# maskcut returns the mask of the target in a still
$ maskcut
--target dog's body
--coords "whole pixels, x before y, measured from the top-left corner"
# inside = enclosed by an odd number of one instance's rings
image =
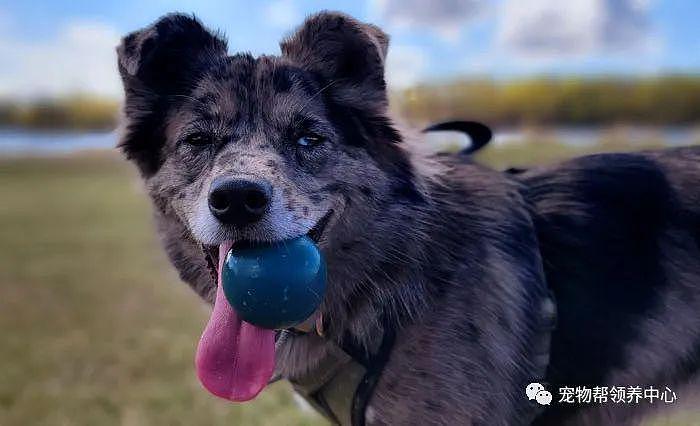
[[[700,364],[700,313],[699,309],[700,280],[700,148],[684,148],[665,151],[633,154],[602,154],[575,159],[554,167],[526,172],[520,176],[533,207],[536,227],[547,280],[554,292],[559,308],[558,326],[553,334],[548,380],[555,389],[561,386],[652,386],[665,390],[665,386],[684,393],[686,400],[694,396],[689,389],[679,390],[692,381]],[[557,404],[544,413],[537,424],[562,424],[564,419],[588,419],[589,424],[620,424],[650,405],[618,404],[597,404],[587,410],[575,405]]]
[[[539,411],[523,394],[527,383],[543,380],[555,389],[560,386],[653,385],[675,387],[689,382],[697,371],[700,344],[700,150],[690,149],[656,153],[594,156],[510,176],[455,157],[425,157],[388,119],[383,69],[388,39],[379,29],[337,14],[318,14],[282,44],[282,57],[227,56],[225,42],[188,17],[172,14],[151,27],[126,37],[119,49],[120,68],[126,91],[124,151],[138,165],[154,203],[159,230],[168,254],[183,278],[203,297],[212,302],[215,288],[201,248],[232,240],[279,240],[305,234],[324,221],[325,230],[319,244],[327,259],[329,288],[320,311],[326,328],[324,338],[312,334],[290,338],[276,350],[277,373],[292,380],[314,368],[331,343],[349,335],[371,353],[383,335],[382,316],[397,332],[396,342],[366,411],[368,424],[529,424]],[[265,215],[257,222],[240,227],[218,222],[207,209],[207,191],[221,175],[268,181],[272,189]],[[632,406],[563,406],[555,403],[536,419],[537,424],[620,424],[637,418]],[[552,335],[550,363],[541,352],[547,350],[550,288],[558,304],[559,322]]]

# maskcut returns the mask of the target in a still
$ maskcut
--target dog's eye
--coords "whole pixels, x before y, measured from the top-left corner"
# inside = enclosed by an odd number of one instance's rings
[[[320,136],[312,134],[308,134],[310,135],[305,135],[298,138],[296,142],[298,146],[305,147],[313,147],[323,142],[324,138]]]
[[[193,133],[195,134],[188,135],[185,139],[185,143],[196,146],[202,146],[212,144],[214,139],[212,135],[205,133]]]

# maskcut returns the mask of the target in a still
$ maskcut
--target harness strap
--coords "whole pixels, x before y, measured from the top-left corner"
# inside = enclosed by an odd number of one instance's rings
[[[330,349],[327,355],[314,370],[312,374],[290,380],[295,390],[317,410],[323,414],[329,421],[342,426],[364,426],[366,409],[383,370],[388,360],[395,341],[396,332],[384,318],[384,335],[377,351],[371,354],[367,353],[364,348],[357,345],[351,336],[346,336],[341,345],[329,345]]]
[[[396,331],[388,322],[385,315],[384,322],[384,334],[383,339],[377,352],[367,360],[365,366],[366,372],[362,380],[359,384],[354,394],[354,398],[352,406],[352,415],[351,417],[353,426],[365,426],[366,409],[383,370],[389,359],[390,354],[395,342],[396,335]]]
[[[335,424],[348,426],[352,425],[352,407],[355,391],[366,373],[365,367],[356,362],[338,346],[329,345],[330,349],[327,355],[313,370],[313,374],[307,374],[303,377],[291,380],[294,390],[330,421]]]
[[[541,382],[546,383],[549,371],[550,364],[551,342],[552,334],[556,328],[558,315],[556,301],[553,292],[549,289],[546,296],[541,302],[539,308],[540,325],[538,334],[533,345],[535,349],[533,355],[533,362],[536,366],[537,370],[541,372]],[[531,404],[531,409],[527,417],[529,419],[528,424],[532,422],[545,410],[546,406],[534,403],[534,400]]]

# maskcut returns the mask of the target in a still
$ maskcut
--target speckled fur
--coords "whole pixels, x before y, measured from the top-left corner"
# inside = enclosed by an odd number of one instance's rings
[[[371,351],[383,336],[380,315],[385,311],[398,333],[397,342],[367,409],[367,422],[373,425],[416,424],[528,425],[538,410],[523,396],[526,383],[539,380],[570,385],[590,377],[656,383],[669,379],[669,365],[678,366],[684,354],[691,354],[675,383],[686,382],[697,362],[698,328],[698,268],[697,173],[677,173],[681,165],[673,154],[647,154],[648,162],[628,167],[654,167],[673,184],[667,190],[687,195],[680,225],[672,229],[654,221],[665,249],[657,259],[639,258],[640,262],[663,262],[672,291],[661,294],[647,308],[630,303],[636,326],[651,336],[634,335],[616,347],[611,336],[609,351],[630,361],[622,366],[614,355],[592,370],[595,374],[578,373],[568,353],[594,357],[582,322],[575,322],[567,312],[580,301],[595,303],[595,298],[572,298],[561,270],[580,267],[566,251],[566,239],[589,241],[577,218],[595,228],[595,210],[607,203],[599,188],[581,193],[583,177],[598,183],[596,172],[616,159],[584,160],[516,175],[503,174],[458,158],[428,156],[388,118],[384,68],[389,39],[380,29],[334,12],[314,15],[281,44],[282,56],[227,55],[225,41],[190,16],[168,15],[150,27],[126,36],[119,48],[119,65],[126,93],[124,130],[120,146],[141,172],[150,195],[164,247],[181,276],[209,303],[215,289],[199,246],[229,239],[277,240],[306,233],[328,211],[334,211],[320,244],[328,262],[329,286],[321,311],[327,325],[327,341],[315,335],[293,337],[276,351],[278,373],[290,379],[303,374],[322,358],[327,344],[348,333]],[[221,175],[259,177],[273,185],[273,207],[261,222],[244,229],[231,229],[210,220],[206,210],[206,194],[211,181]],[[546,379],[540,340],[546,331],[546,276],[559,301],[565,320],[555,333],[553,360]],[[562,412],[553,407],[538,419],[539,424],[584,424],[598,418],[607,421],[632,419],[634,414],[583,410]],[[665,338],[659,327],[676,310],[684,310],[683,325]],[[295,138],[308,131],[323,135],[324,141],[311,150],[294,146]],[[185,143],[191,133],[209,134],[213,143],[202,147]],[[604,254],[606,248],[583,243],[582,260]],[[655,203],[673,204],[668,198],[649,199],[640,206],[655,208]],[[697,168],[694,157],[682,166]],[[583,295],[593,287],[581,282]],[[642,197],[632,186],[632,200]],[[642,219],[666,221],[653,215]],[[660,353],[663,343],[671,352]],[[655,375],[645,367],[653,364]]]

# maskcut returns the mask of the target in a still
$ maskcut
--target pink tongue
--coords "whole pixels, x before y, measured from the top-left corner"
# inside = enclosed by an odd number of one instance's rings
[[[195,361],[198,377],[205,388],[215,395],[233,401],[242,402],[254,398],[267,384],[274,370],[274,331],[261,328],[242,321],[226,300],[221,283],[221,271],[224,259],[232,244],[228,243],[219,246],[219,272],[215,302],[212,314],[199,342]]]

